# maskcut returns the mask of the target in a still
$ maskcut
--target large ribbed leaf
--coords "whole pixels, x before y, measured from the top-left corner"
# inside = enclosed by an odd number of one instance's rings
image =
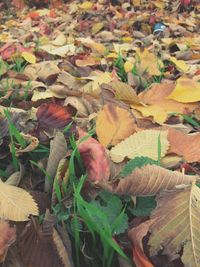
[[[29,215],[36,215],[36,217],[39,213],[37,205],[30,194],[26,191],[24,189],[7,184],[3,183],[0,179],[0,217],[15,221],[24,221],[28,220]]]
[[[150,255],[155,255],[163,246],[163,253],[168,255],[171,260],[175,259],[181,252],[183,249],[183,253],[181,259],[185,266],[190,267],[199,267],[200,265],[200,194],[200,189],[196,185],[192,185],[191,187],[179,190],[167,191],[163,192],[158,196],[157,201],[157,207],[153,213],[152,218],[154,221],[150,228],[151,234],[149,241],[150,249]]]
[[[137,168],[130,174],[122,179],[115,182],[110,186],[109,184],[108,188],[113,192],[122,195],[146,196],[156,195],[160,191],[164,189],[170,190],[171,189],[178,185],[186,184],[190,184],[198,178],[193,175],[185,175],[180,172],[176,171],[171,171],[156,165],[146,165],[141,168]]]

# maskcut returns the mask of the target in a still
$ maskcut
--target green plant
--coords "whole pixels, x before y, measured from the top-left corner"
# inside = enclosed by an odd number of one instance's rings
[[[11,141],[11,149],[12,159],[13,165],[16,171],[18,170],[19,166],[18,159],[16,155],[16,152],[15,141],[23,148],[27,147],[26,146],[26,142],[22,136],[21,135],[17,128],[16,128],[12,122],[11,116],[9,110],[5,108],[4,113],[8,121],[9,133]]]
[[[16,58],[13,60],[13,64],[12,69],[17,72],[22,73],[23,73],[24,70],[27,64],[28,64],[24,59],[20,58]]]
[[[120,52],[118,55],[118,57],[116,61],[115,61],[114,65],[117,69],[117,73],[120,78],[121,78],[122,82],[126,82],[128,81],[127,76],[127,74],[124,68],[124,65],[125,61],[122,56]]]

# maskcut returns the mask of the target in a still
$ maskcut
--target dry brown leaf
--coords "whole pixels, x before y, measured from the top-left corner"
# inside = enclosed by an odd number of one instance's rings
[[[149,220],[132,229],[128,232],[129,239],[132,241],[133,245],[133,260],[137,267],[154,267],[149,260],[145,254],[143,249],[143,245],[142,240],[147,234],[149,230],[150,225],[153,223],[153,220]]]
[[[62,132],[57,132],[55,136],[53,141],[51,143],[50,154],[48,159],[46,171],[50,177],[46,176],[45,179],[45,192],[50,192],[55,176],[57,169],[58,166],[61,159],[64,158],[67,152],[67,144],[64,136]],[[52,181],[48,180],[50,179],[51,176]]]
[[[37,216],[39,212],[38,209],[37,205],[30,194],[28,192],[21,188],[10,185],[8,185],[4,183],[0,180],[0,207],[1,205],[0,213],[0,217],[15,221],[24,221],[29,220],[29,215],[33,215]]]
[[[127,110],[121,108],[115,105],[111,104],[108,104],[104,105],[103,110],[98,113],[96,123],[96,131],[98,138],[99,142],[105,147],[107,147],[111,145],[115,145],[129,136],[135,131],[134,119]]]
[[[33,220],[26,225],[19,237],[17,241],[17,245],[20,251],[23,256],[23,260],[27,266],[36,267],[42,267],[46,266],[51,267],[64,267],[58,255],[52,238],[52,234],[54,223],[54,217],[51,215],[46,216],[43,225],[39,226],[39,224],[37,221]]]
[[[111,149],[110,153],[111,159],[115,162],[119,162],[123,161],[125,157],[132,159],[136,157],[145,156],[155,160],[159,159],[158,158],[158,141],[160,137],[161,147],[161,157],[162,157],[166,154],[169,144],[169,143],[167,139],[167,131],[151,130],[144,130],[139,132],[135,133],[124,140]]]
[[[151,217],[154,221],[150,228],[151,235],[150,236],[148,245],[150,246],[150,255],[156,255],[162,248],[162,254],[167,254],[170,260],[173,260],[181,257],[184,266],[193,267],[199,267],[200,257],[199,251],[200,249],[200,232],[199,228],[200,220],[200,189],[194,184],[191,186],[186,187],[179,190],[165,191],[160,194],[157,198],[157,206],[153,213]]]
[[[55,244],[57,251],[57,252],[61,259],[64,266],[65,267],[71,267],[73,266],[69,257],[68,252],[65,247],[61,238],[59,234],[55,228],[53,228],[53,233],[52,235],[54,244]]]
[[[138,97],[133,88],[129,85],[125,83],[117,81],[116,83],[115,81],[108,84],[112,87],[112,88],[114,92],[115,97],[117,100],[121,100],[128,104],[137,104],[141,102],[141,101]]]
[[[24,140],[26,140],[29,144],[28,143],[27,147],[23,148],[16,148],[16,156],[19,156],[23,154],[24,153],[30,152],[37,148],[38,144],[39,146],[39,142],[38,138],[35,137],[28,134],[25,134],[21,133],[22,136]]]
[[[8,222],[3,220],[0,220],[0,262],[1,264],[4,260],[6,256],[8,248],[12,245],[11,244],[15,242],[16,238],[16,232],[15,228],[11,227],[10,226]]]
[[[56,61],[45,61],[38,63],[29,65],[25,68],[24,73],[26,75],[32,80],[36,80],[38,78],[43,81],[46,82],[50,82],[55,81],[55,80],[58,75],[60,71],[60,70],[57,66],[58,62]]]
[[[200,161],[200,152],[199,148],[200,144],[200,133],[191,134],[187,134],[177,130],[170,128],[168,131],[168,138],[170,145],[170,147],[169,152],[174,153],[178,155],[183,156],[184,160],[188,162],[193,162]]]
[[[164,189],[168,189],[169,190],[174,188],[175,186],[185,184],[191,184],[191,182],[196,180],[198,176],[190,175],[185,175],[179,172],[175,171],[168,170],[156,165],[147,165],[143,167],[135,169],[131,174],[117,181],[117,182],[110,186],[111,191],[117,194],[124,195],[128,194],[134,196],[145,196],[156,195],[160,191]]]

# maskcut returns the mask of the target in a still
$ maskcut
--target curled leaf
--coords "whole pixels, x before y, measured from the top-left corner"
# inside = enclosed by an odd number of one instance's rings
[[[85,140],[79,143],[78,144],[78,149],[82,157],[83,161],[84,164],[88,172],[88,178],[92,181],[94,182],[104,180],[102,181],[106,181],[108,180],[110,175],[109,162],[104,147],[97,141],[93,138],[88,136],[88,139]],[[81,138],[88,135],[81,129],[78,129],[80,139]]]

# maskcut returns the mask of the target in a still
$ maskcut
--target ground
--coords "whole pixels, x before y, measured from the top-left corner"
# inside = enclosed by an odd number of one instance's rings
[[[54,1],[50,2],[34,1],[16,1],[5,1],[1,3],[0,24],[0,265],[10,267],[124,267],[197,266],[200,259],[199,253],[200,193],[199,185],[200,165],[200,110],[199,106],[200,96],[200,21],[198,1],[103,1]]]

